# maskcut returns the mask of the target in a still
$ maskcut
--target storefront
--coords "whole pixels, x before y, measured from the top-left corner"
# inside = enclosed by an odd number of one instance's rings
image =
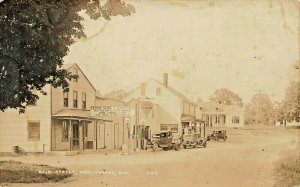
[[[107,134],[107,133],[100,131],[101,127],[107,125],[107,127],[110,127],[112,123],[111,121],[95,117],[90,116],[90,111],[70,110],[64,110],[52,116],[51,137],[51,150],[56,151],[63,150],[61,151],[72,150],[80,150],[93,149],[95,150],[101,148],[106,148],[107,146],[104,140],[109,141],[105,138],[103,140],[101,134]]]

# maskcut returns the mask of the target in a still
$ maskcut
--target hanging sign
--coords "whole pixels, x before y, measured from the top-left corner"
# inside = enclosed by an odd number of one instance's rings
[[[108,116],[106,117],[115,116],[124,116],[122,117],[134,116],[135,114],[135,109],[132,109],[128,107],[118,106],[92,106],[91,109],[91,115],[94,116]]]

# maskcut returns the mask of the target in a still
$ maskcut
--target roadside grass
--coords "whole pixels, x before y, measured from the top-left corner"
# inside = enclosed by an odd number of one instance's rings
[[[38,183],[53,182],[57,182],[69,177],[73,175],[66,169],[64,168],[59,168],[46,165],[40,165],[23,163],[15,161],[0,161],[0,183]]]
[[[276,166],[274,170],[274,176],[275,182],[274,187],[293,187],[300,186],[300,148],[283,153],[286,155],[280,159]]]

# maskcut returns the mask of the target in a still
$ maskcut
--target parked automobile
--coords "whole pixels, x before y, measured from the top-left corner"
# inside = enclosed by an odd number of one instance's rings
[[[221,139],[225,142],[227,139],[226,130],[215,130],[217,131],[213,131],[213,133],[207,136],[207,139],[208,141],[211,140],[219,141]]]
[[[201,147],[205,148],[207,145],[207,139],[205,137],[201,137],[200,134],[190,133],[192,134],[184,134],[183,137],[183,143],[182,141],[183,148],[196,148]]]
[[[146,145],[146,151],[148,148],[152,148],[153,151],[157,151],[160,147],[161,148],[164,150],[175,149],[176,151],[180,150],[181,144],[181,139],[175,139],[173,136],[171,131],[158,131],[160,132],[153,133],[150,141],[149,139]]]

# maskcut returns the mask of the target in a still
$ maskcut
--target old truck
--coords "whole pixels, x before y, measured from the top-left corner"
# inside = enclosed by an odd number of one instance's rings
[[[157,151],[160,147],[161,148],[164,150],[166,150],[173,149],[177,151],[180,150],[181,146],[181,139],[177,139],[173,136],[171,131],[161,131],[153,133],[152,134],[151,139],[147,141],[146,148],[146,150],[150,148],[152,148],[153,151]]]
[[[202,137],[198,134],[193,133],[189,134],[185,134],[183,135],[183,139],[182,144],[183,148],[196,148],[201,147],[205,148],[207,145],[207,139],[203,137]]]
[[[196,148],[201,147],[205,148],[207,145],[206,131],[205,126],[206,128],[206,121],[198,120],[194,122],[192,126],[184,130],[184,132],[182,136],[182,144],[183,148]]]
[[[217,130],[213,131],[213,133],[209,135],[208,135],[207,139],[208,137],[208,141],[212,140],[219,141],[221,139],[225,142],[227,139],[226,130]]]

